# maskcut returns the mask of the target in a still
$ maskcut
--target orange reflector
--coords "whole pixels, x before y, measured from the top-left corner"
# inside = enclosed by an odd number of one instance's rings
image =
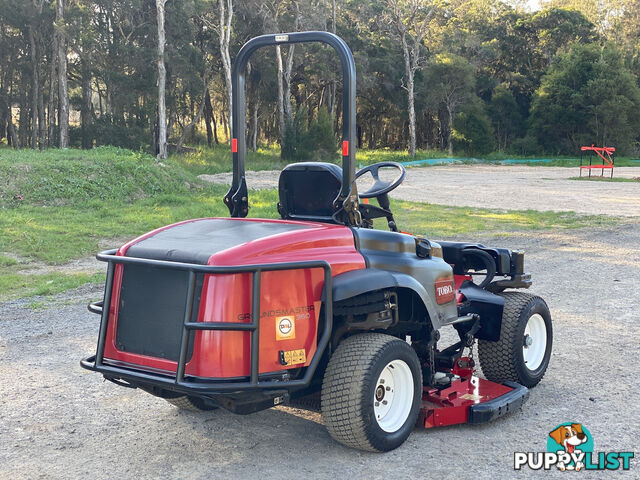
[[[363,198],[362,201],[363,204],[369,204],[369,199],[367,198]]]
[[[237,143],[237,139],[235,138],[233,138],[231,147],[232,149],[232,153],[237,153],[238,149]]]
[[[344,140],[342,144],[342,156],[348,156],[349,154],[349,141]]]

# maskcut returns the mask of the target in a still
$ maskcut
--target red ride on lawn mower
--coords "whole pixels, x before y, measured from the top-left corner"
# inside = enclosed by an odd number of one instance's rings
[[[101,315],[97,354],[80,362],[84,368],[99,372],[118,385],[142,389],[186,410],[210,410],[221,407],[237,413],[249,413],[281,404],[309,404],[319,397],[323,419],[332,437],[347,446],[372,451],[388,451],[401,445],[418,422],[425,427],[489,421],[520,406],[547,370],[553,340],[550,312],[542,298],[515,290],[530,287],[531,279],[523,270],[523,253],[471,243],[434,242],[398,231],[387,195],[404,180],[405,170],[400,164],[386,162],[355,171],[355,65],[349,48],[339,37],[325,32],[303,32],[255,37],[240,50],[233,69],[233,183],[224,200],[232,218],[208,218],[185,221],[150,232],[118,248],[98,255],[108,266],[104,300],[88,307]],[[245,178],[245,69],[251,53],[264,46],[304,42],[323,42],[337,50],[343,69],[343,168],[329,163],[299,163],[286,166],[279,177],[279,220],[248,219],[248,193]],[[439,348],[440,328],[452,326],[461,340],[445,348]],[[474,376],[475,361],[462,353],[478,339],[478,357],[486,380]],[[372,187],[358,194],[355,180],[366,175],[373,179]],[[386,218],[390,231],[372,229],[374,218]],[[359,204],[358,198],[376,198],[379,205]],[[397,172],[388,182],[381,173],[384,169]]]

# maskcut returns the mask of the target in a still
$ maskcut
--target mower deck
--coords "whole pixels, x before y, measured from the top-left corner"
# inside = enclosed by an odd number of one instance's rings
[[[522,385],[512,382],[501,384],[489,381],[472,375],[466,378],[456,378],[447,386],[441,389],[429,386],[423,388],[422,402],[418,424],[427,428],[431,428],[466,423],[475,424],[484,423],[492,420],[520,407],[529,398],[529,390]]]
[[[515,382],[497,383],[472,375],[466,378],[457,378],[444,388],[438,388],[430,386],[424,386],[419,417],[416,426],[430,428],[461,424],[475,424],[486,423],[521,407],[529,397],[529,389]],[[320,392],[292,399],[289,404],[292,407],[321,413]]]

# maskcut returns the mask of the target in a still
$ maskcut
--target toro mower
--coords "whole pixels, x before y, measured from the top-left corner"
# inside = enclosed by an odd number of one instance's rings
[[[405,168],[391,161],[368,166],[355,173],[356,71],[352,54],[343,39],[323,31],[257,36],[242,47],[233,66],[233,180],[224,200],[231,218],[200,218],[162,227],[96,257],[108,263],[104,300],[90,304],[88,310],[101,315],[96,354],[81,361],[81,365],[124,387],[139,388],[185,410],[212,410],[221,407],[242,415],[278,405],[318,405],[331,437],[348,446],[369,451],[388,451],[404,443],[416,424],[428,428],[462,423],[481,424],[516,409],[528,398],[528,389],[541,381],[550,360],[553,325],[547,305],[541,298],[521,291],[531,286],[530,274],[525,273],[522,252],[470,243],[438,242],[398,231],[387,195],[405,180]],[[342,165],[307,161],[286,166],[280,174],[278,211],[281,219],[248,219],[248,191],[245,179],[245,79],[248,59],[260,47],[305,42],[322,42],[334,48],[341,60],[343,81]],[[448,326],[458,340],[443,348],[440,331]],[[476,377],[473,350],[477,339],[477,356],[485,378]],[[358,193],[356,180],[369,178],[369,188]],[[375,218],[387,224],[389,232],[372,228]],[[377,199],[377,205],[363,201],[358,199]]]

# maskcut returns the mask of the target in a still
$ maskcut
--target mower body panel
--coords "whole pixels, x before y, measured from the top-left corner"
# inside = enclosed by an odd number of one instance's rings
[[[352,296],[381,289],[404,288],[412,290],[422,299],[435,329],[458,317],[456,299],[439,304],[434,289],[435,282],[444,279],[453,282],[452,268],[439,257],[420,258],[416,253],[416,239],[410,235],[305,221],[230,218],[203,218],[178,223],[160,228],[134,239],[118,249],[116,256],[221,267],[323,260],[330,264],[337,298],[342,300],[345,292]],[[146,265],[115,264],[104,351],[104,363],[167,375],[176,375],[187,295],[188,272]],[[260,290],[259,373],[268,375],[308,366],[316,353],[319,318],[323,303],[324,273],[321,268],[263,271]],[[184,374],[190,378],[212,380],[241,380],[250,374],[250,331],[196,330],[190,337]],[[251,322],[252,273],[210,274],[201,273],[196,276],[195,297],[190,322]]]
[[[119,248],[117,255],[148,259],[218,266],[234,266],[320,260],[330,262],[333,275],[365,268],[365,261],[355,248],[352,231],[343,226],[306,222],[240,219],[199,219],[167,226],[140,237]],[[104,355],[105,362],[171,374],[176,373],[186,298],[186,273],[143,265],[116,265]],[[320,268],[262,272],[260,295],[260,342],[259,373],[264,374],[308,366],[316,351],[317,328],[324,282],[324,271]],[[250,375],[250,333],[246,331],[199,331],[191,336],[185,374],[195,378],[220,379],[238,379]],[[200,275],[196,276],[196,293],[191,322],[251,322],[252,281],[249,273]],[[289,359],[285,365],[280,352],[286,352]]]
[[[417,256],[417,242],[419,238],[408,234],[361,228],[355,228],[354,232],[357,248],[366,260],[368,268],[392,272],[395,279],[397,287],[410,289],[417,293],[425,305],[433,328],[437,330],[442,326],[458,318],[458,313],[455,296],[451,295],[449,300],[440,298],[437,293],[438,286],[449,285],[451,294],[455,291],[453,271],[452,267],[441,258],[436,256]]]

